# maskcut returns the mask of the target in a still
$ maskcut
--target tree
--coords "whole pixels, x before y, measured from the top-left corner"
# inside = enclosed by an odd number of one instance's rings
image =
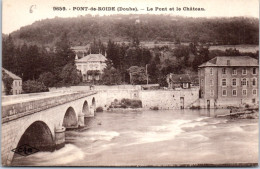
[[[186,57],[189,56],[189,47],[183,45],[179,45],[178,47],[174,49],[174,55],[178,58]]]
[[[159,85],[162,87],[167,87],[168,85],[167,81],[166,80],[166,75],[162,74],[160,74],[158,80]]]
[[[95,38],[94,38],[93,42],[90,44],[90,48],[88,52],[90,55],[90,53],[94,54],[98,54],[99,53],[104,54],[105,52],[105,47],[101,40],[99,38],[98,43]]]
[[[53,87],[57,81],[54,75],[50,72],[45,72],[43,73],[39,76],[38,81],[42,82],[45,86],[49,87]]]
[[[107,60],[106,63],[107,65],[102,75],[102,82],[107,85],[110,85],[121,84],[122,80],[122,78],[120,72],[116,69],[114,68],[111,60]]]
[[[26,54],[24,65],[23,79],[24,80],[34,80],[38,78],[41,72],[41,67],[42,61],[40,59],[40,55],[39,48],[35,45],[31,46],[29,46],[27,51]]]
[[[230,48],[225,50],[225,55],[228,56],[240,56],[241,55],[239,51],[240,50],[238,50],[235,48]]]
[[[118,45],[113,42],[114,41],[109,40],[108,42],[107,49],[107,58],[111,60],[113,64],[113,65],[115,68],[119,68],[120,67],[120,63],[119,50],[120,49]]]
[[[75,85],[80,83],[82,79],[82,77],[80,73],[76,68],[76,66],[72,63],[68,63],[68,64],[64,66],[60,74],[60,78],[62,79],[62,83],[65,85]]]
[[[128,69],[130,76],[130,83],[133,84],[145,84],[147,79],[146,72],[145,74],[145,69],[144,67],[132,66]]]
[[[181,60],[182,58],[183,62],[183,65],[188,66],[189,66],[189,55],[190,51],[188,46],[180,45],[178,47],[174,49],[174,55],[175,55],[177,59]]]
[[[5,94],[7,95],[11,95],[12,94],[12,90],[13,80],[8,74],[3,71],[5,70],[2,70],[2,79],[4,86]]]
[[[149,77],[149,81],[152,83],[158,83],[158,81],[159,73],[160,73],[157,64],[156,66],[156,62],[154,60],[148,65],[147,69]]]
[[[22,86],[24,93],[31,93],[46,92],[50,90],[41,82],[34,80],[27,80],[29,81],[25,81]]]
[[[207,47],[203,46],[198,46],[197,49],[197,53],[195,55],[195,59],[194,57],[193,63],[192,65],[194,70],[197,70],[198,66],[203,63],[209,60],[210,59],[209,56],[209,47],[205,46]]]
[[[74,61],[75,57],[75,54],[70,47],[70,43],[68,37],[67,38],[67,33],[63,33],[60,39],[56,44],[56,54],[54,62],[54,67],[58,67],[61,68],[67,64]]]
[[[2,43],[3,43],[2,48],[2,63],[3,67],[12,72],[15,72],[16,65],[17,61],[16,63],[15,52],[15,48],[12,36],[10,34],[7,38],[3,38]]]

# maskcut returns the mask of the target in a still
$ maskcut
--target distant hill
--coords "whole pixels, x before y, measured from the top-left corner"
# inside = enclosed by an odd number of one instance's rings
[[[229,45],[246,44],[258,44],[259,28],[258,24],[259,20],[256,18],[246,18],[242,17],[230,18],[190,18],[159,15],[123,15],[101,16],[95,16],[88,15],[72,18],[58,18],[42,20],[21,28],[17,31],[11,33],[16,44],[29,43],[47,46],[53,46],[65,31],[68,36],[72,46],[82,46],[92,42],[94,38],[99,39],[104,42],[107,42],[110,38],[114,41],[131,41],[133,37],[138,37],[140,41],[152,41],[156,43],[160,41],[179,42],[189,42],[194,41],[205,42],[209,42],[213,44]]]

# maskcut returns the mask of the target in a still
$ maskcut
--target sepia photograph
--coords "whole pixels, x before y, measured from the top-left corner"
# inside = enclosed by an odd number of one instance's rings
[[[259,0],[164,0],[160,2],[155,0],[44,0],[2,0],[2,46],[1,57],[2,61],[1,132],[1,165],[13,167],[19,166],[104,167],[257,167],[259,160],[259,10]]]

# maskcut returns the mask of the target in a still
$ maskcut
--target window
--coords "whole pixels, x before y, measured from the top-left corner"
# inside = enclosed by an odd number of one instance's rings
[[[247,90],[245,89],[242,90],[242,95],[245,96],[247,95]]]
[[[210,81],[210,86],[213,86],[214,84],[212,78]]]
[[[90,75],[88,75],[88,79],[91,80],[92,80],[92,76]]]
[[[246,79],[244,79],[246,78],[242,79],[242,84],[241,82],[242,86],[244,86],[246,85]]]
[[[227,65],[230,66],[230,60],[227,60]]]
[[[236,80],[237,79],[232,79],[232,85],[235,86],[237,85]]]
[[[227,84],[226,83],[226,79],[222,79],[222,86],[226,86]]]
[[[235,89],[233,90],[232,91],[232,96],[237,96],[237,90]]]
[[[255,86],[256,86],[256,80],[257,79],[253,78],[252,85]]]
[[[243,68],[242,70],[242,74],[245,75],[247,74],[247,72],[246,68]]]
[[[210,68],[210,75],[213,75],[213,68]]]
[[[188,88],[188,83],[183,83],[183,88]]]
[[[222,70],[222,74],[226,74],[226,68],[223,68]]]
[[[222,90],[222,96],[227,96],[227,90]]]
[[[256,68],[253,68],[253,75],[256,75],[257,73]]]
[[[237,74],[237,70],[238,69],[234,68],[232,70],[232,75],[236,75]]]
[[[253,95],[257,95],[257,90],[255,89],[253,89],[252,93]]]
[[[213,96],[214,96],[214,90],[210,90],[210,95]]]

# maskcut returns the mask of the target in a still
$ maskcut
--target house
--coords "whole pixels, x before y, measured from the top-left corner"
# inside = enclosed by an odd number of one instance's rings
[[[9,71],[3,68],[2,67],[2,71],[6,73],[12,80],[13,78],[12,88],[11,86],[11,91],[12,95],[21,94],[22,92],[22,79],[16,75]],[[6,95],[5,90],[5,86],[3,80],[2,81],[2,95]]]
[[[172,73],[168,74],[166,79],[168,84],[168,88],[171,89],[180,88],[187,89],[191,87],[192,80],[191,79],[190,75],[186,74],[175,74]]]
[[[75,60],[75,64],[76,64],[78,70],[81,71],[83,77],[83,81],[101,80],[101,76],[105,67],[106,67],[106,57],[101,54],[90,54],[86,56],[85,56],[80,59],[76,56]]]
[[[243,106],[247,104],[249,105],[253,104],[254,105],[258,104],[259,101],[258,96],[258,61],[255,59],[248,56],[218,56],[199,66],[198,75],[199,75],[200,97],[202,100],[202,105],[208,108],[220,108],[230,106]]]

